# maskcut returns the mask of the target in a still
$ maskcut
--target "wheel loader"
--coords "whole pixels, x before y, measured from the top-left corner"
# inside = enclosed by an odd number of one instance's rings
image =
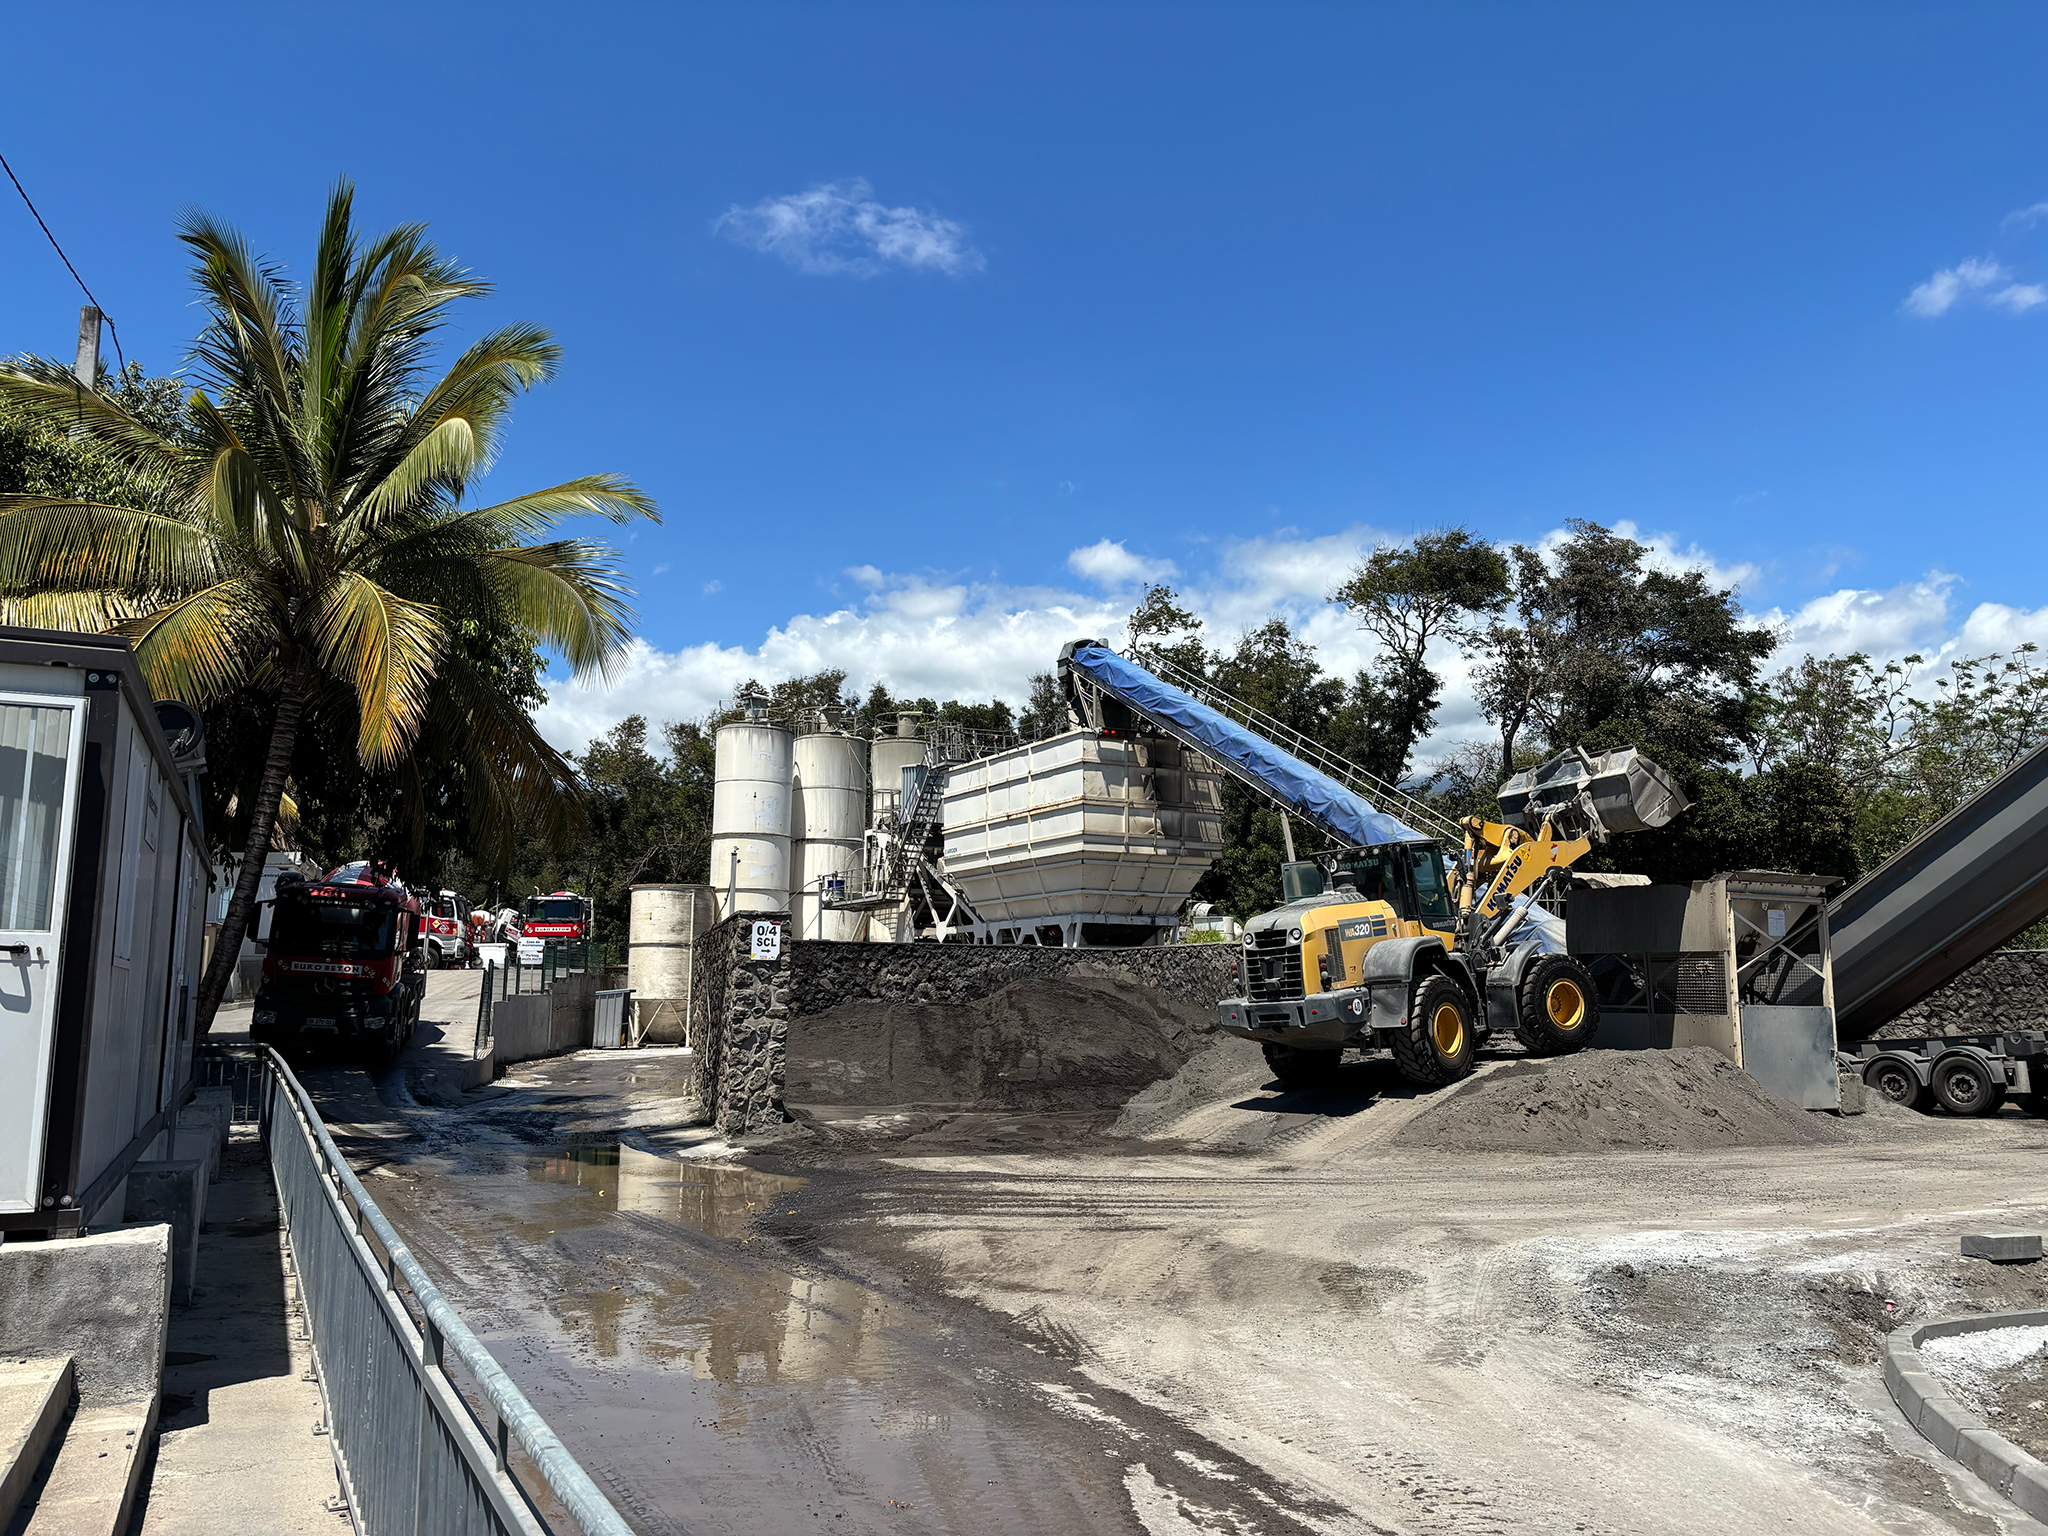
[[[1465,820],[1463,847],[1428,838],[1339,849],[1282,867],[1286,904],[1247,922],[1236,964],[1239,994],[1219,1004],[1222,1030],[1261,1043],[1273,1073],[1288,1087],[1316,1085],[1334,1074],[1345,1048],[1387,1047],[1403,1076],[1424,1087],[1451,1083],[1472,1071],[1477,1047],[1496,1031],[1513,1033],[1530,1053],[1550,1055],[1579,1051],[1594,1039],[1600,1015],[1595,983],[1585,967],[1563,951],[1563,923],[1541,905],[1574,864],[1613,834],[1663,827],[1689,803],[1665,772],[1631,748],[1594,756],[1574,747],[1503,782],[1498,793],[1503,821]]]

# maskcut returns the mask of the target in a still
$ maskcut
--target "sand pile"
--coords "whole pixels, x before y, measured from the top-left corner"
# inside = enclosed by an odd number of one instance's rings
[[[1255,1095],[1274,1079],[1257,1042],[1220,1034],[1194,1054],[1171,1075],[1154,1082],[1129,1099],[1117,1120],[1104,1133],[1114,1137],[1148,1138],[1194,1110]]]
[[[1852,1138],[1834,1117],[1801,1110],[1773,1095],[1717,1052],[1703,1047],[1677,1050],[1591,1051],[1565,1057],[1511,1063],[1445,1096],[1411,1120],[1393,1140],[1396,1145],[1467,1151],[1569,1152],[1601,1149],[1702,1150],[1725,1147],[1835,1143]]]
[[[965,1105],[1044,1112],[1111,1108],[1174,1071],[1213,1036],[1213,1012],[1103,977],[1021,978],[981,1001],[965,1005],[857,1003],[789,1021],[785,1095],[791,1103],[822,1105]]]

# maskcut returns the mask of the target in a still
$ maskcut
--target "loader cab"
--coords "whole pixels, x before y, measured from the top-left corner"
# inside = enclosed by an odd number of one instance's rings
[[[1355,848],[1284,866],[1283,879],[1289,900],[1320,894],[1339,894],[1361,901],[1384,901],[1404,920],[1441,934],[1448,943],[1455,926],[1455,907],[1441,844],[1426,840]]]

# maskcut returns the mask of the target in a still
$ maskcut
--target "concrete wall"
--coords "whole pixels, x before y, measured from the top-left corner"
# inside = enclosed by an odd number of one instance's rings
[[[590,1046],[594,1021],[594,1001],[599,979],[595,973],[571,974],[559,975],[546,991],[505,997],[494,1004],[492,1012],[493,1060],[502,1064],[562,1054]]]
[[[1915,1036],[1971,1034],[2003,1029],[2048,1029],[2048,951],[1996,951],[1874,1033],[1868,1038],[1902,1038]]]
[[[787,1121],[783,1093],[788,1020],[853,1002],[904,1001],[955,1005],[973,1003],[1024,977],[1102,976],[1160,992],[1204,1008],[1232,992],[1235,949],[1221,944],[1111,949],[1078,949],[932,944],[889,945],[785,940],[775,962],[751,959],[751,924],[772,918],[791,931],[789,914],[746,913],[710,928],[697,942],[693,953],[694,994],[690,1028],[698,1051],[698,1094],[719,1129],[733,1135],[756,1131]]]

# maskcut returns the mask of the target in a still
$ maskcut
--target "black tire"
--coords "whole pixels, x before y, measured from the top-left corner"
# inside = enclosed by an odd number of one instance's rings
[[[1980,1059],[1972,1055],[1958,1052],[1938,1060],[1933,1073],[1933,1088],[1936,1099],[1952,1113],[1960,1116],[1977,1117],[1995,1114],[2004,1102],[2005,1089]]]
[[[1543,955],[1531,961],[1518,988],[1515,1034],[1529,1054],[1543,1056],[1567,1054],[1586,1048],[1597,1034],[1600,1016],[1596,985],[1586,967],[1568,955]]]
[[[1327,1087],[1334,1081],[1342,1060],[1342,1049],[1309,1049],[1268,1042],[1262,1045],[1265,1060],[1276,1078],[1288,1089]]]
[[[1896,1059],[1879,1058],[1864,1069],[1863,1080],[1869,1089],[1894,1102],[1923,1113],[1930,1107],[1932,1093],[1910,1066]]]
[[[1402,1028],[1389,1032],[1393,1057],[1402,1075],[1420,1086],[1435,1087],[1461,1079],[1472,1071],[1476,1046],[1472,1005],[1464,988],[1446,974],[1433,973],[1421,979],[1412,995],[1407,1022]]]
[[[425,947],[424,964],[427,969],[434,970],[442,968],[443,962],[438,946],[429,943]]]

